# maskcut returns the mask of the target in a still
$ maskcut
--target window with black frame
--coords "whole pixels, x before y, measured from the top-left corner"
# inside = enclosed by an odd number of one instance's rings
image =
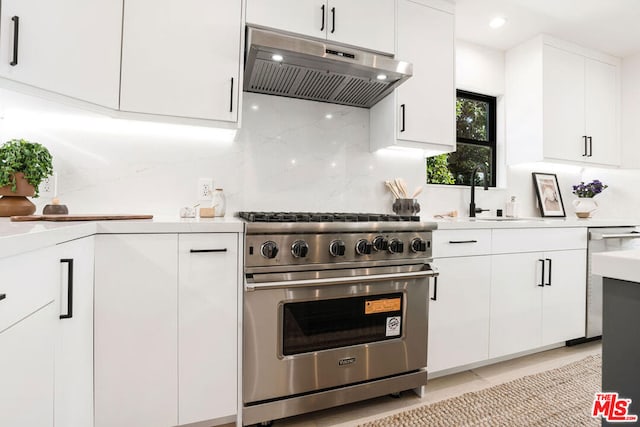
[[[466,186],[471,185],[471,176],[474,169],[483,164],[488,165],[490,187],[496,187],[496,97],[458,90],[456,102],[456,122],[457,148],[455,152],[449,153],[427,158],[426,162],[427,176],[427,184],[462,185]],[[476,176],[476,184],[482,184],[484,179],[482,169]]]

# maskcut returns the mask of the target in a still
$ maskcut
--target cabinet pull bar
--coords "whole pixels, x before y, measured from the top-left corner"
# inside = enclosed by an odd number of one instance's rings
[[[5,293],[1,293],[3,294],[0,294],[0,300],[4,300],[6,298],[6,294]]]
[[[545,268],[545,261],[546,260],[542,259],[537,260],[542,263],[542,271],[540,284],[536,285],[539,287],[544,287]]]
[[[16,66],[18,63],[18,51],[19,29],[19,18],[18,16],[14,16],[11,18],[14,24],[13,53],[13,58],[11,62],[10,63],[11,66]]]
[[[223,248],[219,249],[192,249],[191,248],[190,253],[212,253],[223,252],[227,252],[227,248]]]
[[[74,267],[73,269],[74,259],[61,259],[60,262],[67,264],[68,271],[67,286],[67,313],[59,316],[60,319],[66,319],[73,317],[73,274]]]
[[[582,157],[587,157],[588,153],[587,144],[588,144],[587,140],[587,136],[585,135],[582,136],[582,137],[584,141],[584,155],[583,153]]]
[[[592,138],[591,136],[588,137],[589,143],[589,152],[588,157],[592,157],[593,152],[592,147],[593,149]]]
[[[451,241],[450,239],[449,243],[452,244],[461,244],[472,243],[476,243],[479,241],[475,240],[467,240]]]
[[[320,31],[324,31],[325,29],[325,5],[322,5],[321,8],[322,18]]]
[[[336,15],[335,8],[334,6],[331,10],[332,14],[332,28],[331,33],[334,33],[335,31],[335,21]]]
[[[552,260],[548,258],[545,260],[549,262],[548,267],[548,281],[546,284],[546,286],[551,286],[552,276]]]
[[[405,130],[405,104],[401,104],[400,109],[401,107],[401,127],[400,132],[404,132]]]
[[[233,101],[234,83],[234,79],[232,76],[231,80],[230,91],[230,107],[229,112],[233,112]]]
[[[434,279],[434,288],[433,297],[430,297],[431,300],[436,301],[437,299],[437,292],[438,276],[435,276]]]

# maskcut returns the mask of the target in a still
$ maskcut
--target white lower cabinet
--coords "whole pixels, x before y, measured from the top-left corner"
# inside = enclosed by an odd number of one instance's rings
[[[428,370],[430,374],[452,368],[486,360],[489,354],[489,315],[491,263],[491,256],[472,256],[436,259],[434,263],[440,274],[437,278],[437,282],[432,281],[430,293],[429,309]]]
[[[492,258],[490,315],[491,319],[490,340],[490,358],[508,355],[584,336],[586,308],[586,249],[581,249],[560,251],[515,253],[495,255]]]
[[[237,307],[238,235],[234,233],[208,233],[204,234],[138,234],[98,236],[96,243],[95,306],[95,426],[169,426],[202,421],[212,424],[235,421],[237,396]]]
[[[0,259],[0,404],[0,425],[15,427],[49,427],[54,425],[54,346],[57,330],[58,309],[55,252],[50,248],[39,250]]]
[[[93,305],[94,265],[94,237],[91,236],[57,245],[56,250],[60,271],[60,299],[57,327],[55,355],[55,425],[67,427],[93,427],[93,355]]]
[[[54,316],[56,311],[54,302],[52,302],[25,318],[0,334],[0,366],[2,367],[0,383],[0,425],[10,427],[50,427],[54,425],[54,359],[53,355],[55,327]],[[0,310],[2,310],[3,301],[0,301]]]
[[[237,410],[238,356],[237,350],[238,324],[237,301],[238,235],[234,233],[180,234],[179,239],[178,325],[178,405],[179,425],[206,420],[223,423],[234,421]]]

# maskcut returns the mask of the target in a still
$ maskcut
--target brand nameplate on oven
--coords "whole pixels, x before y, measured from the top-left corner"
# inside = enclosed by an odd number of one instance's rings
[[[338,366],[343,366],[352,364],[356,362],[356,358],[354,357],[347,357],[349,358],[344,358],[339,360],[338,364],[340,365]]]
[[[390,299],[368,300],[365,303],[365,314],[372,314],[388,312],[401,311],[401,298],[392,298]]]

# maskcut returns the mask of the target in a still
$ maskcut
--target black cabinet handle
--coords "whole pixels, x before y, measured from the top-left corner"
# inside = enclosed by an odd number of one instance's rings
[[[321,27],[320,31],[324,31],[325,29],[325,5],[322,5],[321,7],[322,19],[321,23]]]
[[[336,15],[335,8],[334,6],[331,10],[332,14],[332,28],[331,33],[334,33],[336,28],[335,21]]]
[[[18,51],[19,29],[19,18],[18,16],[14,16],[11,18],[14,24],[14,28],[13,49],[13,58],[11,62],[10,63],[11,66],[16,66],[18,63]]]
[[[548,282],[544,285],[548,286],[551,286],[552,276],[552,260],[548,258],[546,258],[546,262],[547,260],[549,264],[548,267]]]
[[[190,253],[212,253],[223,252],[227,252],[227,248],[223,248],[219,249],[192,249],[191,248]]]
[[[460,244],[473,243],[477,243],[477,240],[461,240],[459,241],[449,241],[450,244]]]
[[[0,300],[4,300],[6,298],[6,294],[4,293],[2,294],[0,294]]]
[[[545,268],[545,261],[546,260],[542,259],[537,260],[542,263],[542,271],[540,283],[536,286],[543,287],[544,287]]]
[[[401,127],[400,132],[404,132],[405,130],[405,104],[401,104],[400,109],[401,107]]]
[[[589,143],[589,152],[588,157],[592,157],[593,152],[592,147],[593,149],[592,138],[591,136],[588,137]]]
[[[431,300],[436,301],[437,299],[437,292],[438,276],[437,276],[435,277],[434,278],[434,290],[432,298],[431,296],[430,298]]]
[[[229,112],[233,112],[233,102],[234,84],[234,79],[232,76],[231,80],[230,91],[230,107]]]
[[[584,155],[583,153],[582,157],[587,157],[588,153],[588,147],[587,149],[588,140],[586,135],[583,135],[582,137],[584,141]]]
[[[61,319],[67,319],[73,317],[73,273],[74,267],[73,269],[74,259],[61,259],[60,262],[67,264],[68,271],[67,290],[67,314],[62,314],[58,317]]]

